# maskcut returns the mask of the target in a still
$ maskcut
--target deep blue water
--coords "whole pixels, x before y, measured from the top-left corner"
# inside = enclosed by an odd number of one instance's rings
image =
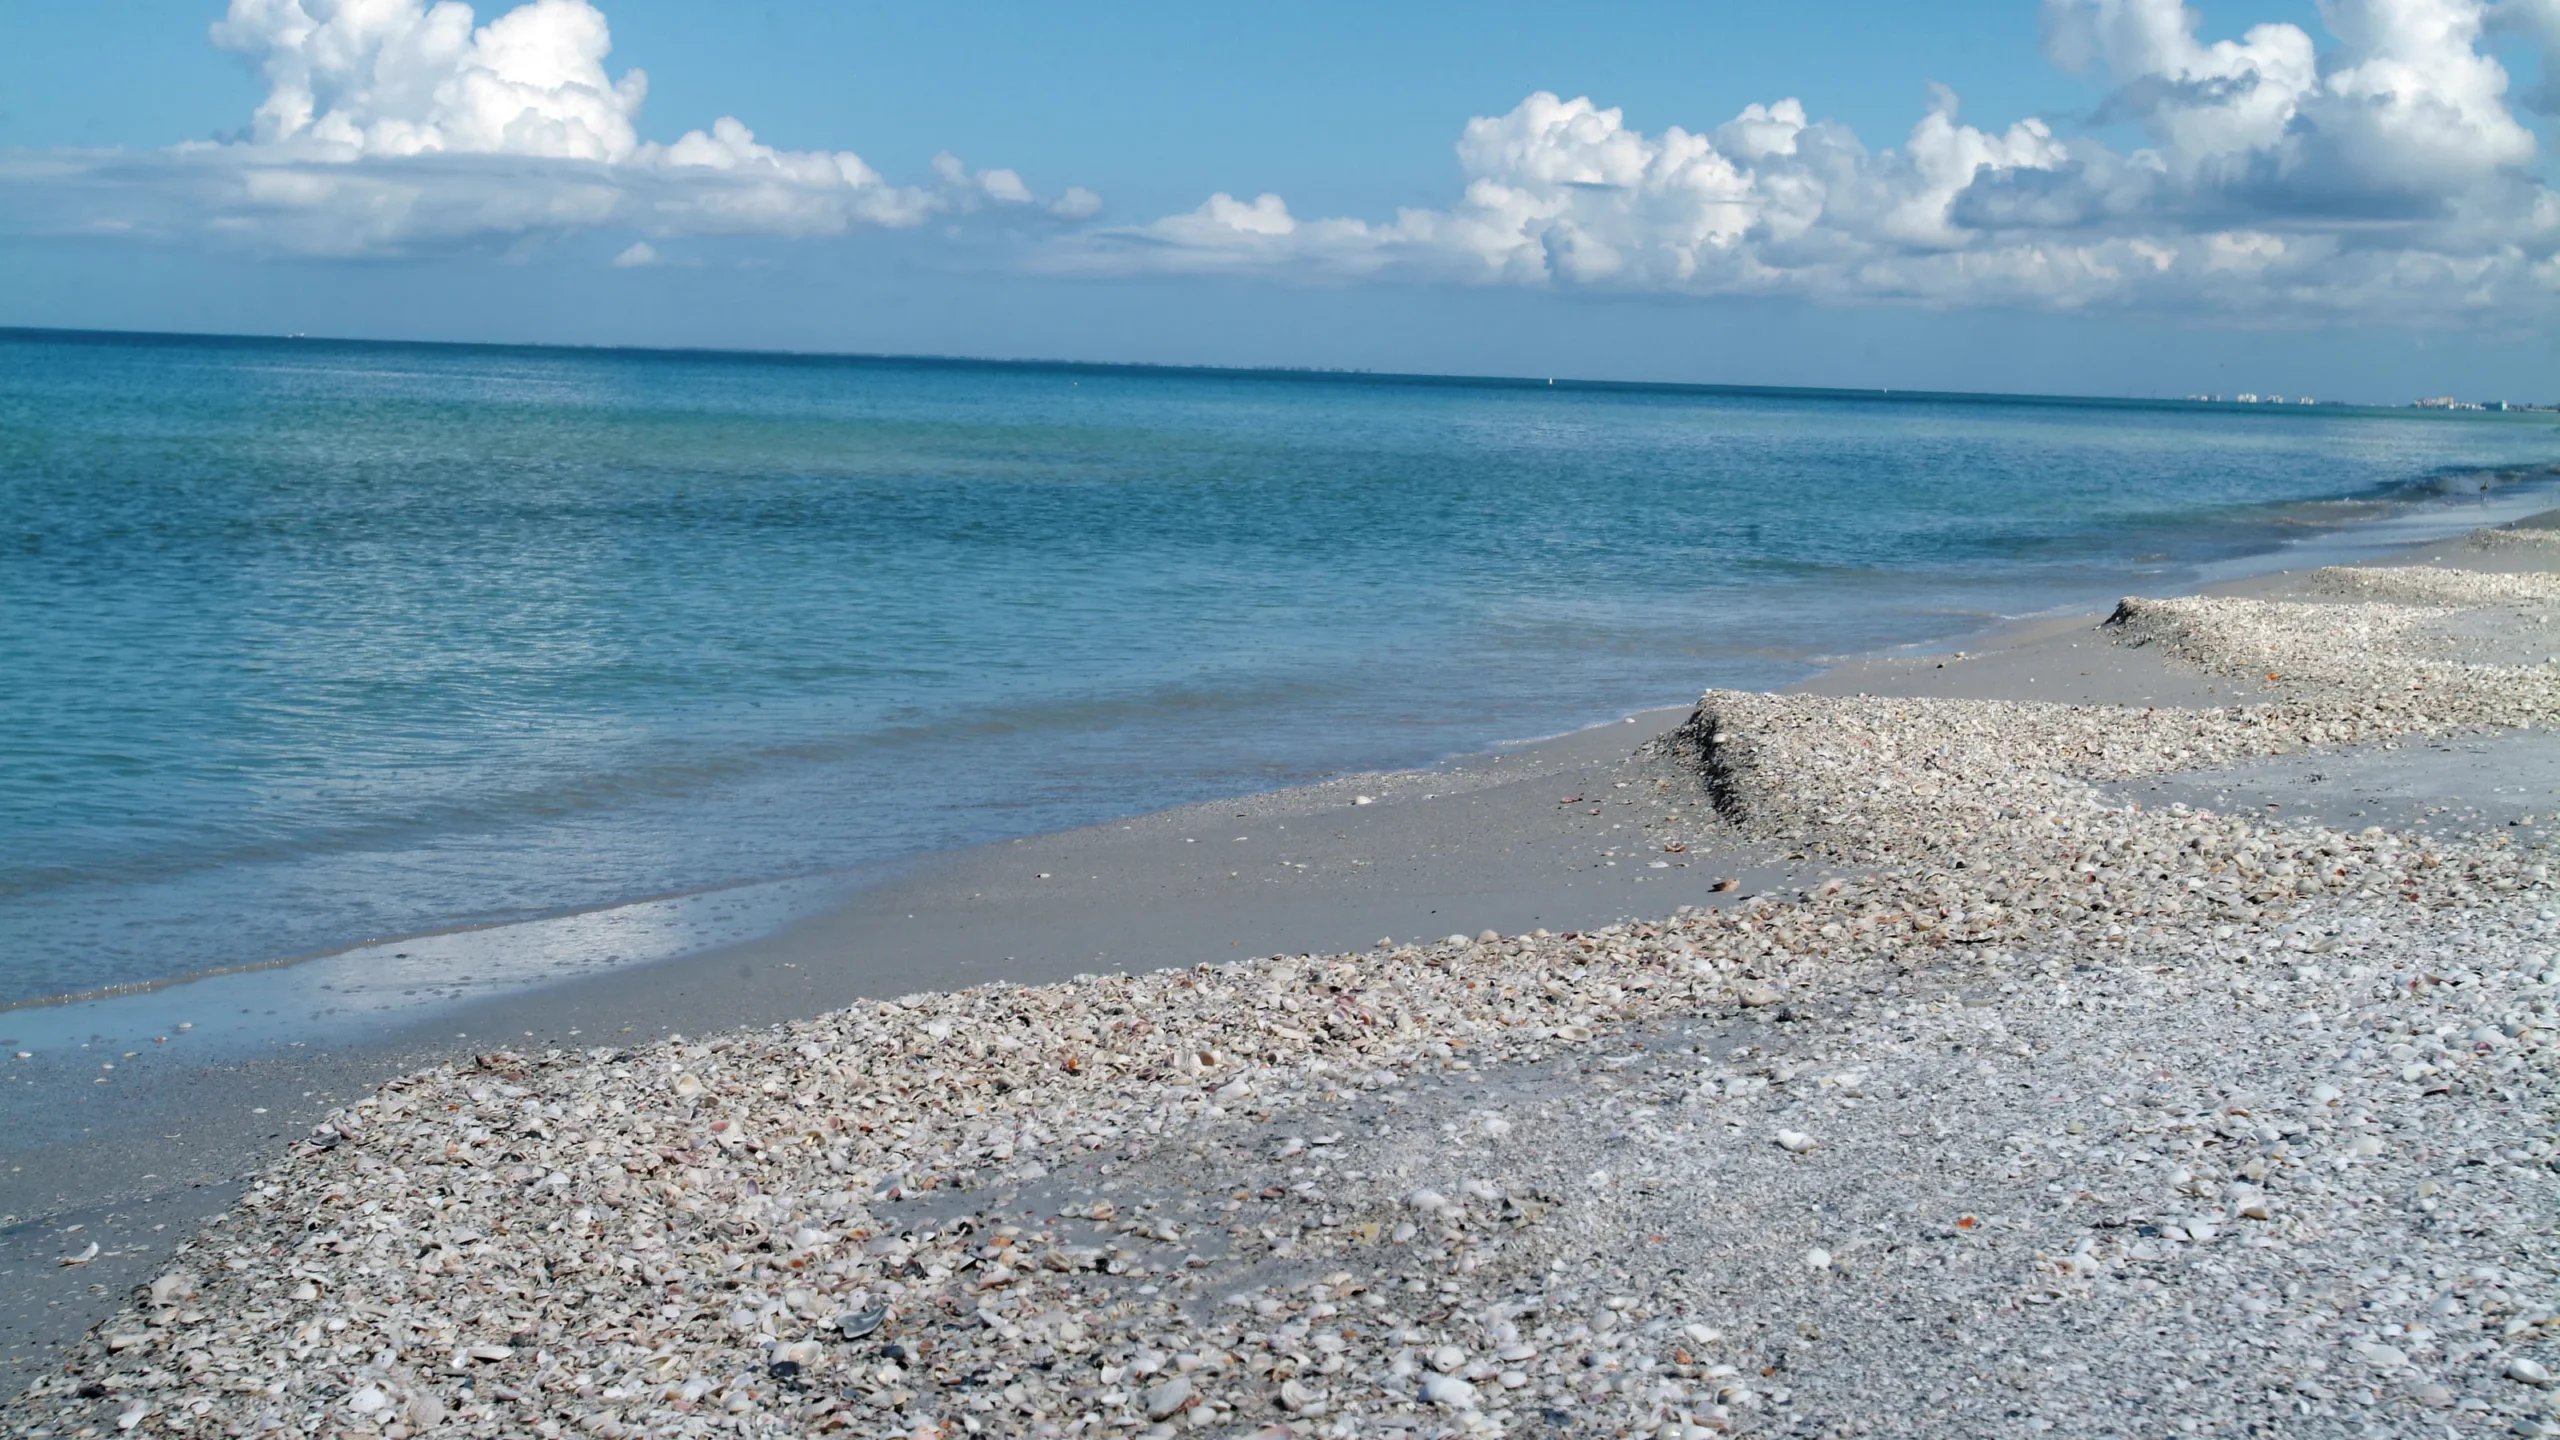
[[[1990,618],[2176,584],[2200,565],[2560,460],[2555,417],[1420,383],[1383,378],[0,332],[0,1001],[191,972],[395,935],[865,862],[1558,731],[1723,685],[1784,682],[1819,657],[1959,632]]]

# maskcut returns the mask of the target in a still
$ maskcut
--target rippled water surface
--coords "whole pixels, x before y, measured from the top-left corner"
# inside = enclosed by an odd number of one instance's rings
[[[1418,383],[1385,379],[680,354],[0,334],[0,1001],[149,979],[435,929],[793,875],[1557,731],[1722,684],[1783,682],[1816,657],[1956,632],[1987,619],[2164,584],[2315,527],[2454,500],[2560,457],[2553,417]]]

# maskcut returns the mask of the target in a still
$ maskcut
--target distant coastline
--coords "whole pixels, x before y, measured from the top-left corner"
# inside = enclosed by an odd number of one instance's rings
[[[1106,376],[1244,378],[1467,389],[1525,389],[1636,395],[1648,394],[1909,403],[2024,405],[2134,409],[2287,405],[2326,414],[2423,410],[2523,413],[2560,413],[2560,401],[2548,405],[2430,398],[2409,402],[2305,400],[2286,402],[2214,395],[2138,396],[1628,380],[1389,371],[1307,366],[1244,366],[883,352],[848,352],[684,346],[634,346],[195,332],[98,330],[0,326],[0,339],[19,336],[80,343],[152,343],[218,346],[294,346],[430,350],[495,354],[585,354],[682,359],[735,359],[808,366],[909,367]]]

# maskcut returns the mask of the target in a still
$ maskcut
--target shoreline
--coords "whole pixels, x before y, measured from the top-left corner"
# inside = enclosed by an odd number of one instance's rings
[[[977,1433],[1170,1435],[1215,1423],[1321,1437],[1632,1427],[1683,1436],[1824,1428],[1855,1414],[1894,1434],[2199,1431],[2553,1433],[2560,1319],[2545,1231],[2560,1190],[2560,994],[2545,826],[2558,815],[2555,543],[2523,536],[2362,570],[2264,577],[2243,593],[2128,601],[2103,629],[2049,623],[2001,651],[1888,659],[1791,693],[1710,692],[1689,721],[1629,757],[1621,733],[1514,774],[1427,775],[1369,805],[1246,807],[1118,841],[1131,858],[1474,809],[1479,831],[1409,833],[1391,895],[1436,872],[1487,906],[1486,863],[1539,842],[1579,878],[1713,855],[1698,882],[1758,857],[1764,878],[1625,923],[1256,955],[1192,969],[922,993],[684,1041],[514,1046],[432,1066],[331,1114],[155,1281],[8,1418],[17,1427],[114,1421],[152,1433],[246,1423],[407,1433]],[[2118,799],[2105,789],[2245,774],[2289,803],[2331,795],[2295,758],[2346,755],[2446,814],[2472,803],[2465,832],[2430,836]],[[1189,877],[1154,877],[1145,928],[1190,902],[1232,916],[1243,865],[1193,851]],[[2552,772],[2511,793],[2512,765],[2445,758],[2497,732]]]
[[[531,935],[659,906],[697,907],[731,898],[751,901],[773,896],[760,932],[610,961],[621,970],[693,961],[743,943],[754,944],[840,899],[788,897],[776,892],[854,892],[920,865],[1025,838],[1105,829],[1138,816],[1193,809],[1383,776],[1422,774],[1560,742],[1622,722],[1600,719],[1584,726],[1455,752],[1407,769],[1347,771],[1306,784],[1211,798],[1155,811],[1116,814],[1059,831],[998,838],[953,850],[926,850],[847,867],[775,877],[734,879],[714,884],[594,902],[537,914],[444,926],[352,940],[294,954],[0,1003],[0,1029],[32,1012],[113,1002],[197,984],[362,956],[378,963],[391,959],[394,947],[455,937]],[[2261,552],[2193,565],[2193,580],[2160,593],[2202,592],[2318,566],[2363,563],[2394,552],[2549,513],[2547,503],[2560,495],[2560,467],[2549,478],[2524,480],[2483,496],[2407,502],[2399,513],[2321,528]],[[1826,677],[1903,656],[1932,656],[1948,649],[1985,648],[2094,611],[2066,605],[2027,614],[1995,616],[1936,636],[1867,652],[1804,657],[1808,673],[1780,689],[1825,682]],[[560,949],[560,941],[543,936],[482,963],[525,972],[522,978],[466,992],[473,1002],[558,981],[540,957]],[[285,1043],[311,1032],[283,1027],[271,1038]],[[1687,701],[1668,701],[1638,712],[1686,710]],[[428,1014],[407,1023],[435,1024]]]
[[[68,1205],[17,1210],[0,1267],[24,1276],[48,1260],[68,1224],[160,1234],[192,1228],[246,1161],[389,1075],[507,1038],[528,1048],[603,1038],[621,1046],[803,1016],[908,987],[923,990],[1190,963],[1223,939],[1232,955],[1353,950],[1384,934],[1588,928],[1688,906],[1708,909],[1831,878],[1824,867],[1691,822],[1687,851],[1622,865],[1594,857],[1616,849],[1583,804],[1561,807],[1550,780],[1578,793],[1643,769],[1628,741],[1670,731],[1690,712],[1686,706],[1428,770],[1357,776],[908,861],[848,905],[749,944],[474,1002],[372,1044],[235,1062],[213,1077],[216,1093],[262,1119],[224,1121],[205,1114],[205,1075],[177,1072],[155,1097],[147,1084],[119,1093],[114,1123],[128,1136],[155,1131],[166,1116],[189,1115],[179,1143],[83,1178],[74,1158],[103,1143],[69,1128],[106,1115],[88,1096],[68,1106],[59,1141],[11,1152],[63,1170]],[[1250,844],[1216,832],[1243,829],[1269,843],[1293,820],[1304,835],[1280,862],[1334,877],[1319,917],[1288,891],[1296,877],[1266,874],[1244,901],[1217,880],[1243,881],[1244,871],[1195,847]],[[2217,705],[2258,695],[2214,681],[2206,699],[2149,655],[2130,651],[2088,689]],[[28,1295],[39,1314],[9,1326],[13,1355],[37,1329],[62,1330],[42,1309],[88,1312],[115,1300],[104,1264],[78,1271],[83,1296]],[[1808,694],[1929,667],[1926,690],[1946,680],[1927,656],[1885,655],[1832,668],[1796,690]],[[1040,865],[1098,865],[1106,899],[1086,906],[1030,880]],[[2055,670],[2052,636],[2084,622],[2076,617],[2008,625],[2028,669]],[[946,923],[921,945],[877,934],[890,915],[939,914]],[[1968,659],[1953,668],[1961,687],[2015,687],[2022,675]],[[157,1262],[147,1243],[115,1258],[134,1276]],[[972,931],[962,922],[993,905],[1015,919]],[[853,936],[871,952],[857,967],[842,964]],[[2281,585],[2282,573],[2210,588]],[[1735,892],[1710,888],[1725,878],[1745,881]],[[977,947],[955,964],[954,946]]]

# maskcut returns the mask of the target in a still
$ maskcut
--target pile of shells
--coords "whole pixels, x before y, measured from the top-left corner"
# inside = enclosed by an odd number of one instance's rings
[[[2162,646],[2184,661],[2211,672],[2259,680],[2339,720],[2362,720],[2397,734],[2544,724],[2560,702],[2560,666],[2483,664],[2461,660],[2447,623],[2471,607],[2377,603],[2311,603],[2186,596],[2168,600],[2126,599],[2110,623],[2121,644]]]
[[[2327,594],[2410,604],[2466,607],[2509,601],[2546,603],[2560,599],[2560,575],[2536,572],[2509,573],[2454,570],[2423,566],[2393,567],[2330,567],[2313,572],[2308,581],[2313,589]]]

